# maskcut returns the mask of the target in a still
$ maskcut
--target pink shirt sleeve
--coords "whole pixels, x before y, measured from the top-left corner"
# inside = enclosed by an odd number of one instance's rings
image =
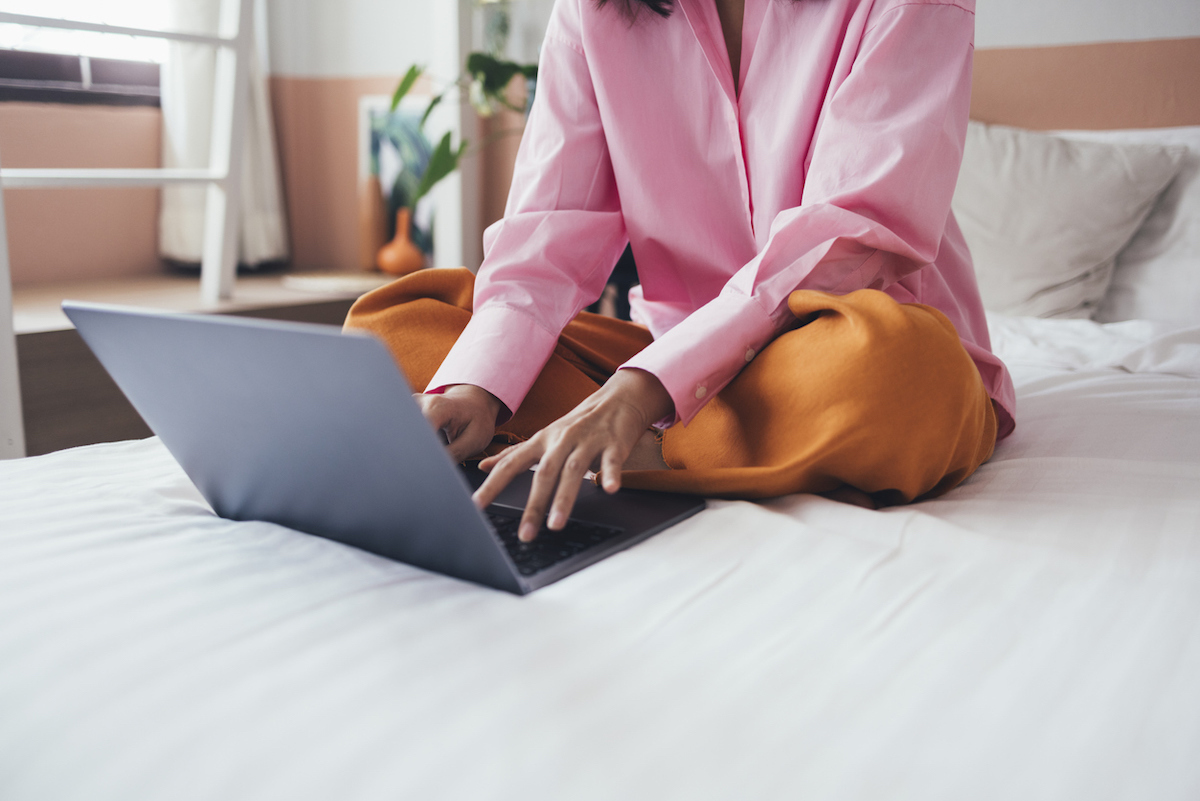
[[[759,350],[795,321],[786,308],[787,297],[794,289],[812,289],[842,294],[862,288],[883,289],[935,260],[943,234],[961,161],[970,100],[974,15],[954,4],[897,3],[875,13],[851,69],[826,104],[811,152],[801,206],[777,214],[763,249],[731,278],[719,296],[694,312],[623,366],[646,370],[659,378],[675,402],[677,419],[686,423],[747,364]]]
[[[575,316],[599,297],[627,240],[610,158],[585,56],[579,46],[578,19],[572,3],[559,2],[543,42],[536,99],[518,154],[513,181],[504,219],[489,227],[484,236],[485,258],[477,279],[473,317],[426,390],[436,392],[451,384],[471,383],[490,391],[511,411],[517,409],[554,349],[560,332]]]

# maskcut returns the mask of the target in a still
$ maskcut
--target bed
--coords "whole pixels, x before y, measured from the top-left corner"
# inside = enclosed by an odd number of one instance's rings
[[[10,801],[101,799],[692,798],[949,799],[1200,798],[1200,362],[1200,320],[1186,318],[1200,274],[1200,250],[1189,256],[1196,231],[1198,129],[1162,132],[1143,201],[1126,203],[1125,237],[1096,263],[1075,258],[1116,225],[1048,254],[989,252],[986,227],[996,221],[1006,241],[1026,246],[1013,216],[1031,202],[956,197],[956,208],[979,244],[980,268],[1022,270],[989,319],[994,346],[1013,372],[1018,394],[1018,429],[966,484],[935,500],[875,512],[804,494],[761,503],[723,502],[648,541],[523,599],[478,587],[269,524],[217,519],[157,439],[97,445],[0,464],[0,798]],[[971,134],[982,148],[1059,147],[986,127]],[[1022,285],[1034,256],[1076,271],[1041,287]],[[982,159],[981,186],[1014,159]],[[1171,176],[1159,176],[1164,151],[1174,160]],[[1072,150],[1062,164],[1092,165]]]
[[[875,512],[806,495],[760,504],[724,502],[635,548],[524,599],[431,574],[266,523],[235,523],[215,517],[157,439],[97,445],[0,465],[0,797],[7,799],[818,797],[823,798],[1196,798],[1200,787],[1200,430],[1200,327],[993,317],[993,333],[1017,380],[1021,427],[966,485],[938,500]]]

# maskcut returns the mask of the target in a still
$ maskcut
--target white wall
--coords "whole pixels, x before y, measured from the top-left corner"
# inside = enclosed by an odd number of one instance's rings
[[[442,33],[435,31],[439,16],[444,16],[444,6],[455,6],[447,0],[267,0],[271,74],[295,77],[366,77],[397,74],[413,63],[429,64],[438,61],[437,44]],[[521,61],[535,61],[554,0],[520,0],[510,5],[511,23],[508,57]],[[482,12],[476,8],[469,9],[471,50],[482,46]]]
[[[268,8],[271,74],[295,77],[366,77],[402,74],[412,62],[429,63],[433,58],[438,38],[433,32],[437,5],[444,5],[448,0],[267,0]]]
[[[976,46],[980,48],[993,47],[1016,47],[1192,37],[1200,36],[1200,0],[977,0]]]
[[[397,74],[415,62],[434,62],[437,37],[431,34],[438,7],[448,0],[269,0],[271,72],[278,75],[321,77],[355,77]],[[1014,47],[1200,36],[1200,0],[977,0],[977,47]],[[513,56],[528,59],[535,47],[529,23],[539,24],[547,14],[550,0],[527,0],[514,15]]]
[[[270,70],[276,78],[337,80],[370,77],[399,77],[414,63],[426,66],[436,85],[457,78],[470,45],[472,0],[266,0]],[[481,258],[477,165],[464,163],[462,169],[439,184],[431,193],[438,209],[435,225],[437,266],[477,266]],[[444,130],[453,132],[456,138],[477,139],[477,123],[468,104],[442,103],[430,119],[429,130],[435,142]]]
[[[523,63],[536,62],[555,0],[517,0],[508,4],[510,20],[510,28],[505,57]],[[483,30],[483,7],[481,6],[475,13],[472,49],[481,49],[484,43]]]

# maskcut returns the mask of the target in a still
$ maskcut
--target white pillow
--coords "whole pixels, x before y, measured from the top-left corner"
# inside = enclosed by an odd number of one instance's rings
[[[1121,144],[1150,144],[1184,146],[1187,150],[1178,175],[1162,194],[1145,221],[1129,243],[1117,256],[1113,281],[1096,317],[1104,323],[1138,318],[1200,324],[1200,127],[1176,128],[1105,131],[1065,132],[1059,134],[1074,139]]]
[[[1124,247],[1149,212],[1154,201],[1179,170],[1183,148],[1148,144],[1112,144],[1069,140],[1057,136],[973,122],[969,125],[963,164],[952,206],[971,250],[985,308],[1006,314],[1045,317],[1089,317],[1095,312],[1111,280],[1115,255]]]

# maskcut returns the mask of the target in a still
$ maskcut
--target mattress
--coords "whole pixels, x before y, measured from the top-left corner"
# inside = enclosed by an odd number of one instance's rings
[[[1018,430],[969,481],[940,499],[874,512],[803,494],[763,503],[724,502],[636,547],[523,599],[460,582],[273,525],[217,519],[157,439],[98,445],[0,464],[0,799],[332,799],[463,798],[1193,799],[1200,796],[1200,409],[1200,329],[998,317],[991,320],[997,350],[1012,368],[1018,389]]]

